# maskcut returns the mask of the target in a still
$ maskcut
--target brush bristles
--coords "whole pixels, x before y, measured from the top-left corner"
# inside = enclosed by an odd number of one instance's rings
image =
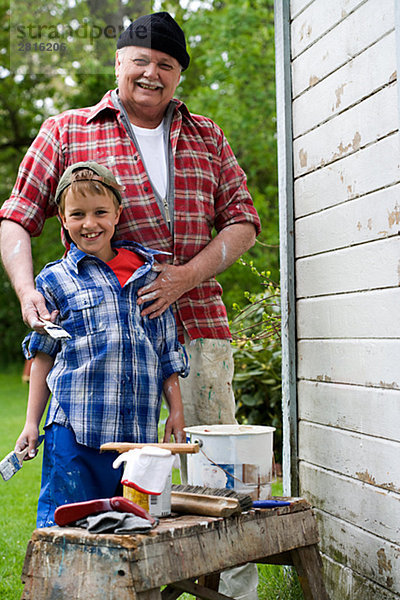
[[[15,453],[16,452],[12,452],[2,460],[0,464],[0,473],[5,481],[9,480],[20,468],[21,470],[21,465]]]
[[[192,493],[202,495],[206,495],[222,497],[233,498],[237,499],[240,505],[241,511],[247,511],[251,509],[253,504],[253,500],[249,495],[238,493],[231,489],[223,488],[212,488],[200,486],[180,484],[172,484],[172,491]]]

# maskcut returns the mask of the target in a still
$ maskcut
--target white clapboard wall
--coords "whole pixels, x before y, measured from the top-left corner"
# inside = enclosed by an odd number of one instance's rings
[[[297,356],[297,396],[299,479],[299,492],[313,503],[318,517],[326,581],[331,600],[392,600],[400,598],[400,180],[399,110],[396,53],[395,0],[290,0],[290,23],[292,106]]]

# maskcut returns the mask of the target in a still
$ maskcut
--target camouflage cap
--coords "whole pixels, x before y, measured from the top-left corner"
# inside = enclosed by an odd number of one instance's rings
[[[55,196],[55,203],[58,205],[60,201],[63,191],[75,181],[97,181],[112,191],[121,205],[122,202],[121,191],[125,189],[122,185],[118,184],[117,180],[113,173],[108,168],[93,161],[82,161],[69,166],[65,171],[59,181]],[[79,176],[79,172],[86,169],[90,170],[94,173],[93,177],[83,178]]]

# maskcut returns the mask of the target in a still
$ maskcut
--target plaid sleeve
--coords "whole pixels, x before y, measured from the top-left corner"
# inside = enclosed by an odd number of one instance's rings
[[[163,380],[168,379],[173,373],[177,373],[182,377],[187,377],[189,373],[189,361],[185,350],[178,340],[177,335],[176,322],[171,307],[158,318],[161,330],[161,335],[164,341],[162,352],[160,358],[161,363]]]
[[[58,128],[55,119],[48,119],[43,124],[38,135],[27,152],[19,168],[17,179],[9,199],[4,202],[0,211],[0,219],[8,219],[18,223],[28,231],[31,236],[37,236],[41,234],[45,219],[57,213],[57,208],[52,202],[58,182],[62,159],[61,147]]]
[[[216,214],[215,215],[215,225],[217,232],[232,224],[248,222],[254,224],[258,236],[261,230],[260,220],[247,187],[247,179],[245,173],[239,165],[235,156],[228,142],[221,131],[222,138],[221,149],[221,160],[220,177],[218,191],[215,203]]]
[[[25,359],[33,359],[38,352],[42,352],[54,358],[60,350],[60,341],[55,340],[46,334],[40,334],[36,332],[30,332],[24,339],[22,343],[22,348]]]

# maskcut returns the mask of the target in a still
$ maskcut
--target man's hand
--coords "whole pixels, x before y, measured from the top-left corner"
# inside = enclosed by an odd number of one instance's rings
[[[153,269],[159,271],[160,275],[150,284],[138,290],[138,304],[140,305],[146,302],[152,303],[141,312],[143,316],[149,315],[149,318],[154,318],[159,316],[172,304],[185,293],[207,280],[224,271],[255,243],[256,231],[254,225],[250,223],[239,223],[228,226],[218,233],[215,238],[187,263],[183,265],[156,264]]]
[[[50,314],[47,309],[43,295],[35,289],[33,289],[28,292],[25,292],[23,296],[21,296],[21,311],[24,322],[31,328],[41,333],[44,333],[43,325],[40,321],[40,319],[54,321],[59,311],[54,311]]]
[[[149,315],[150,319],[160,316],[172,304],[186,292],[196,285],[192,280],[190,271],[185,265],[177,266],[155,263],[152,270],[159,272],[158,277],[150,284],[139,289],[138,294],[139,297],[137,303],[141,305],[147,302],[152,303],[141,312],[142,316]]]

